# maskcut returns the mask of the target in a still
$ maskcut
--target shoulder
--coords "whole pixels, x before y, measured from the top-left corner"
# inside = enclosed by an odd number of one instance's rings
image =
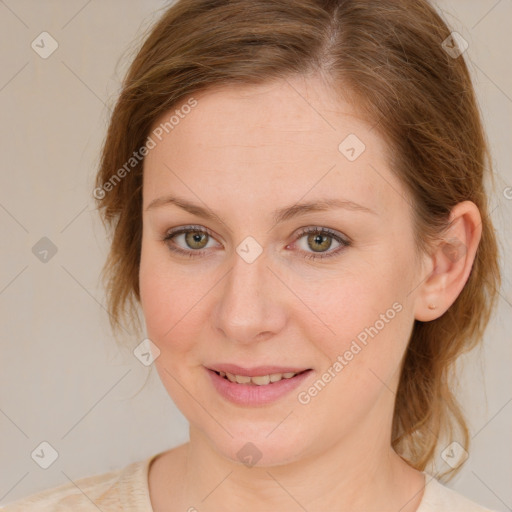
[[[431,475],[425,473],[426,483],[423,498],[417,512],[495,512],[474,502],[457,492],[442,484]]]
[[[74,481],[35,493],[12,503],[7,504],[1,511],[6,512],[47,512],[61,510],[74,510],[82,512],[93,510],[97,512],[98,508],[115,500],[118,481],[121,470],[81,478]]]
[[[113,512],[125,510],[124,506],[127,501],[140,507],[133,510],[146,511],[149,501],[148,486],[146,477],[149,464],[156,455],[149,458],[132,463],[122,468],[104,473],[85,477],[48,489],[33,494],[0,507],[0,512],[53,512],[74,510],[72,512],[98,512],[98,510],[106,510]]]

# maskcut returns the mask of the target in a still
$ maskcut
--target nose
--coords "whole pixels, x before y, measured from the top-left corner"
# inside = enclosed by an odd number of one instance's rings
[[[223,288],[220,292],[219,299],[213,312],[213,319],[214,325],[226,338],[238,343],[248,344],[273,338],[277,334],[285,327],[287,320],[283,285],[270,269],[265,251],[251,264],[235,253],[233,257],[233,265],[231,270],[225,278]]]

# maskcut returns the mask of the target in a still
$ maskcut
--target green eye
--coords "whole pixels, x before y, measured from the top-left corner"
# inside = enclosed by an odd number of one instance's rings
[[[191,257],[200,256],[210,240],[213,236],[210,231],[199,226],[185,226],[172,231],[166,234],[163,240],[171,251],[180,254]],[[175,240],[183,236],[185,246],[178,245]]]
[[[298,241],[305,237],[306,241],[306,246],[304,249],[304,257],[308,259],[322,259],[334,256],[338,254],[346,247],[350,246],[350,241],[344,238],[339,234],[327,228],[311,227],[305,229],[300,232],[297,238]],[[333,240],[339,244],[335,249],[335,250],[327,252],[331,247],[333,243]],[[309,248],[312,252],[308,252]]]
[[[313,227],[309,227],[302,230],[295,238],[296,242],[305,239],[307,246],[300,248],[304,258],[311,259],[322,259],[335,256],[351,245],[351,241],[340,234],[327,228]],[[214,239],[213,234],[207,229],[200,226],[184,226],[171,231],[164,236],[163,240],[171,251],[189,257],[194,257],[203,256],[206,251],[209,242]],[[330,251],[334,240],[338,245],[334,250]],[[182,240],[179,245],[177,242],[182,236]]]

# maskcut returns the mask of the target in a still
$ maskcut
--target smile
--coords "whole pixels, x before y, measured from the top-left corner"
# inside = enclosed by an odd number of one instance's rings
[[[309,370],[305,370],[302,372],[298,372],[274,373],[266,375],[256,376],[251,377],[243,375],[237,375],[227,372],[220,371],[216,372],[219,376],[223,377],[233,383],[262,386],[281,381],[283,379],[288,379],[292,378],[301,373]]]
[[[278,401],[286,396],[293,396],[292,392],[314,373],[313,369],[300,370],[296,372],[275,372],[264,374],[260,371],[252,371],[253,376],[242,375],[221,370],[216,370],[205,368],[213,388],[217,395],[230,402],[239,406],[251,407],[264,406]]]

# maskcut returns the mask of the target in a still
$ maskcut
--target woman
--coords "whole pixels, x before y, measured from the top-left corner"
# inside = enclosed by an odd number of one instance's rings
[[[6,510],[134,510],[138,511],[303,510],[434,512],[487,510],[440,484],[436,477],[455,473],[467,455],[469,434],[448,379],[458,356],[480,342],[494,305],[500,281],[496,243],[483,182],[490,173],[490,160],[472,85],[458,40],[426,0],[231,0],[182,0],[170,7],[152,30],[130,68],[108,130],[94,193],[105,224],[113,228],[111,251],[105,269],[113,329],[135,320],[139,303],[145,319],[147,338],[137,351],[155,364],[167,392],[190,422],[190,442],[119,469],[40,493],[10,506]],[[437,456],[444,465],[426,471]]]

